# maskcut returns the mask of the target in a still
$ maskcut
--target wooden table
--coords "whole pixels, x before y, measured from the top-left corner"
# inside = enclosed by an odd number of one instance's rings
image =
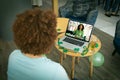
[[[93,63],[92,58],[93,60],[93,55],[100,50],[101,46],[101,41],[96,37],[98,36],[92,35],[91,38],[90,42],[94,41],[99,45],[96,49],[95,47],[92,51],[90,47],[87,49],[89,50],[85,56],[84,54],[84,56],[79,53],[75,53],[74,51],[68,50],[68,52],[64,54],[62,48],[61,50],[57,44],[56,43],[56,48],[61,52],[60,61],[61,65],[62,64],[63,58],[65,55],[71,56],[72,58],[72,62],[71,75],[71,79],[75,78],[74,77],[74,73],[75,63],[75,59],[76,57],[79,62],[79,58],[82,57],[90,57],[90,75],[89,73],[90,77],[92,77],[93,71]],[[69,19],[65,18],[57,18],[57,30],[60,30],[57,32],[64,32],[62,34],[58,35],[57,39],[56,40],[57,43],[58,39],[59,38],[63,37],[67,26],[68,22]]]

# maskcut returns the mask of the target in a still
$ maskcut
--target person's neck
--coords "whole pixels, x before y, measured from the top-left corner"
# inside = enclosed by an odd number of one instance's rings
[[[31,58],[38,58],[42,57],[42,53],[41,55],[36,55],[25,53],[24,55]]]

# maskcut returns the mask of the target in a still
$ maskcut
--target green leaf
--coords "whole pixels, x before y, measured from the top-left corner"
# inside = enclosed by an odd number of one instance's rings
[[[61,46],[59,45],[64,43],[59,41],[58,44],[58,46]]]
[[[57,31],[61,31],[61,29],[57,29]]]
[[[80,49],[78,48],[74,48],[74,52],[76,53],[79,52]]]
[[[86,50],[85,48],[81,54],[83,56],[87,54],[88,50],[88,48],[86,48]]]
[[[97,49],[99,45],[98,44],[97,42],[95,45],[95,46]]]
[[[64,48],[63,51],[63,53],[67,53],[68,51],[68,50]]]
[[[60,38],[58,38],[58,42],[60,42]]]
[[[59,46],[59,49],[64,49],[64,47]]]
[[[82,47],[85,49],[88,47],[84,46]]]

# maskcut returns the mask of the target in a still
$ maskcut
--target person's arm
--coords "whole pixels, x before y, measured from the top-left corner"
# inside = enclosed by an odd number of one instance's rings
[[[73,33],[75,35],[77,30],[74,30]]]
[[[84,31],[82,31],[82,36],[81,34],[82,38],[84,38],[83,34],[84,36]]]
[[[93,25],[95,24],[97,16],[98,16],[98,12],[97,8],[98,4],[98,0],[93,0],[89,2],[89,11],[88,11],[86,23]]]

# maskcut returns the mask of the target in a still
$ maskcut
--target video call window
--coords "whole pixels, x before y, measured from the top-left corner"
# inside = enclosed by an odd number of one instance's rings
[[[78,22],[70,20],[68,24],[68,25],[65,35],[79,39],[86,41],[89,41],[89,39],[91,35],[91,33],[93,26],[88,24]]]

